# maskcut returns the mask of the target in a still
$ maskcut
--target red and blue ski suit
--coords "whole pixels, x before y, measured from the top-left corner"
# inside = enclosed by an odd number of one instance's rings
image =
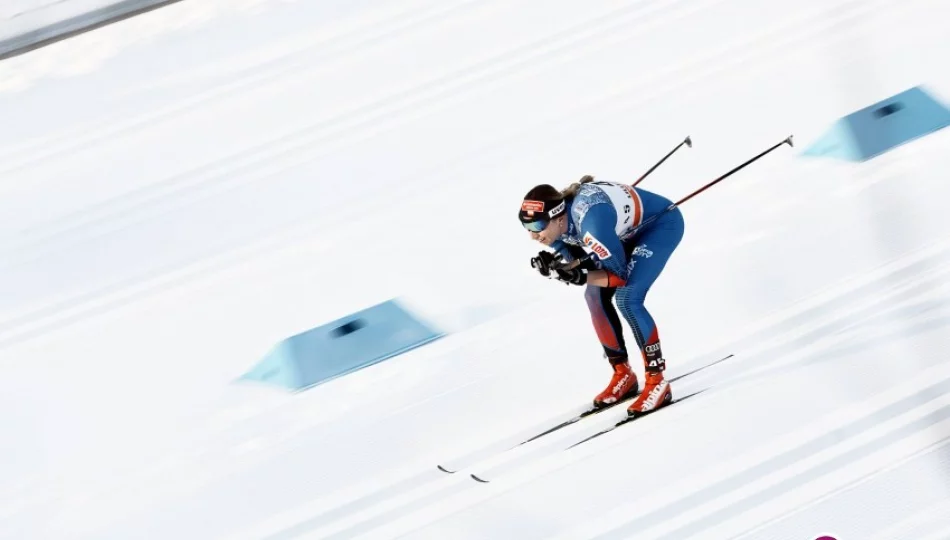
[[[608,271],[609,283],[604,287],[587,284],[585,295],[596,333],[610,362],[614,364],[627,361],[628,355],[620,320],[612,301],[614,297],[622,315],[629,325],[649,371],[662,371],[666,365],[659,347],[659,335],[656,323],[644,304],[646,295],[684,235],[684,220],[678,207],[667,211],[672,201],[651,192],[619,183],[595,181],[582,185],[575,196],[567,202],[568,230],[551,246],[569,262],[591,252],[597,268]],[[657,213],[665,213],[642,229],[634,232],[634,228]],[[656,360],[651,367],[647,359]]]

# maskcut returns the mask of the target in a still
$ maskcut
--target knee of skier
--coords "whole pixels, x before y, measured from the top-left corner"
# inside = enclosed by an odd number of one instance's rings
[[[635,281],[618,291],[617,298],[618,304],[627,312],[633,309],[643,307],[649,287],[645,287],[640,285]]]

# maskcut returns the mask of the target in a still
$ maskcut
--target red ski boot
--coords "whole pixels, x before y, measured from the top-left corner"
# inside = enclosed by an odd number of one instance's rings
[[[669,384],[664,378],[662,372],[647,372],[645,376],[645,383],[644,390],[632,404],[628,407],[627,412],[629,416],[641,416],[667,405],[672,402],[672,392]]]
[[[593,402],[595,408],[602,408],[616,403],[626,397],[635,395],[638,390],[638,381],[636,375],[627,361],[622,362],[613,363],[614,373],[609,384],[606,389],[594,398]]]
[[[672,402],[672,394],[670,386],[663,376],[665,368],[665,360],[662,355],[659,341],[654,337],[654,341],[643,348],[642,352],[645,371],[645,385],[643,391],[627,410],[628,415],[634,417],[647,414]]]

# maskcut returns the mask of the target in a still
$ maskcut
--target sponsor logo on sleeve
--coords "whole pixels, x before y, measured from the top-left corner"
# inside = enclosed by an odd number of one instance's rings
[[[592,252],[598,256],[600,260],[606,260],[612,256],[609,250],[592,235],[588,231],[583,238],[584,244],[590,248]]]

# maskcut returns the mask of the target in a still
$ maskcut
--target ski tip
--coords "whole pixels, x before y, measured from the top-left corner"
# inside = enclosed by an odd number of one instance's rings
[[[480,478],[473,473],[469,475],[476,481],[482,483],[489,483],[489,481],[484,479]]]
[[[794,147],[793,139],[793,135],[790,135],[785,141],[790,147]]]
[[[441,465],[437,465],[437,468],[442,471],[449,474],[453,474],[457,471],[452,471],[447,469]]]
[[[689,137],[688,135],[684,141],[687,146],[691,148],[692,147],[692,143],[690,135]]]

